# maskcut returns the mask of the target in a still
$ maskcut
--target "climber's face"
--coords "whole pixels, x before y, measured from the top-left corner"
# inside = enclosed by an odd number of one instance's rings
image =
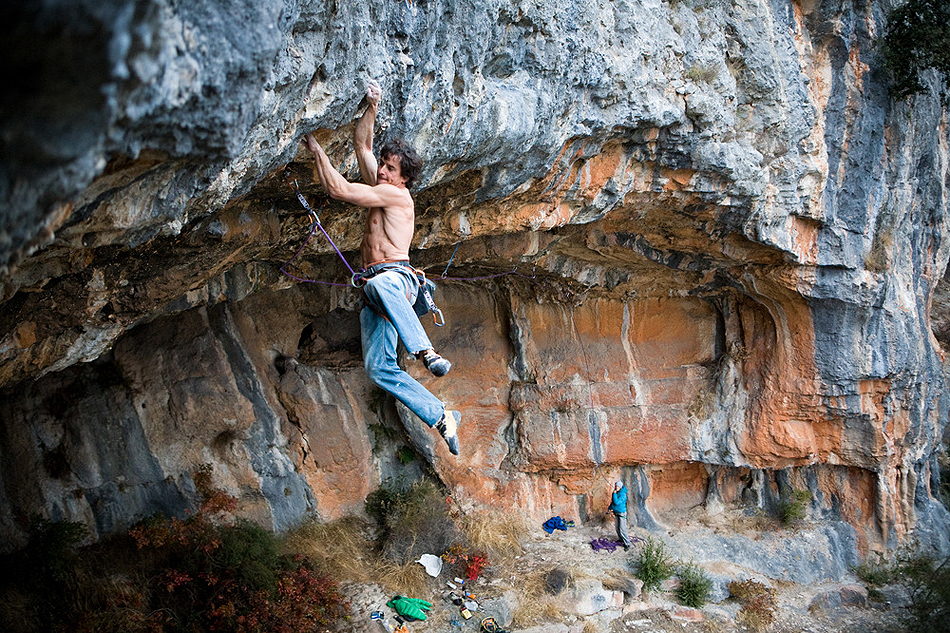
[[[397,155],[388,155],[381,158],[377,171],[377,182],[391,184],[397,186],[405,186],[406,179],[401,172],[401,158]]]

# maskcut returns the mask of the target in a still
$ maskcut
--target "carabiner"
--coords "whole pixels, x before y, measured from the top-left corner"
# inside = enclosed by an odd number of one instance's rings
[[[441,327],[445,325],[444,317],[441,310],[436,307],[433,311],[433,321],[436,326]]]
[[[351,277],[350,285],[354,288],[359,289],[363,288],[366,284],[366,280],[361,276],[359,272],[354,272]]]

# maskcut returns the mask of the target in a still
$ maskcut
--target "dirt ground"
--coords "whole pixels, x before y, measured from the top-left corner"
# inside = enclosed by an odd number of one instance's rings
[[[723,633],[754,630],[736,621],[741,605],[731,599],[709,604],[698,610],[680,606],[672,590],[637,594],[635,578],[636,545],[628,553],[619,548],[613,552],[595,551],[590,544],[593,539],[613,536],[608,525],[574,527],[548,535],[540,527],[523,541],[524,552],[493,563],[482,578],[464,587],[475,596],[478,608],[469,620],[461,616],[459,607],[444,599],[454,578],[445,573],[429,581],[429,596],[419,596],[434,603],[427,620],[406,623],[408,631],[422,633],[477,632],[483,617],[492,616],[511,633],[614,633],[631,632]],[[895,633],[906,630],[904,610],[869,601],[866,606],[811,608],[816,595],[848,585],[861,585],[856,577],[848,577],[814,586],[764,580],[775,590],[776,620],[767,630],[772,633],[879,632]],[[544,580],[553,569],[559,569],[574,581],[584,579],[600,581],[606,589],[625,590],[622,607],[583,617],[563,612],[563,602],[545,590]],[[346,633],[379,633],[385,629],[369,615],[379,609],[391,619],[396,614],[384,605],[391,596],[376,584],[346,585],[352,615],[342,630]],[[668,549],[673,556],[694,537],[689,525],[669,533]],[[630,536],[647,538],[648,532],[633,530]],[[715,573],[715,565],[705,564],[701,567]]]

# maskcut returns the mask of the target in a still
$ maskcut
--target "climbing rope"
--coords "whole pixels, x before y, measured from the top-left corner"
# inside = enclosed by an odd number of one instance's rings
[[[280,267],[280,271],[287,276],[299,282],[314,283],[335,286],[352,286],[357,287],[357,282],[359,275],[351,266],[345,257],[322,225],[319,215],[310,205],[300,190],[296,178],[288,182],[301,205],[307,212],[311,223],[306,237],[303,243],[294,255]],[[292,264],[302,252],[317,229],[321,231],[351,274],[351,284],[342,284],[297,277],[285,269]],[[326,202],[321,203],[321,208],[325,208]]]
[[[572,325],[579,344],[581,348],[586,370],[589,404],[589,413],[594,413],[594,401],[590,365],[587,350],[582,339],[574,317],[574,306],[571,306],[570,316]]]
[[[533,281],[537,284],[535,273],[537,265],[537,257],[536,257],[531,275],[526,275],[518,272],[518,267],[521,263],[520,258],[512,270],[483,276],[469,277],[454,277],[446,276],[453,262],[461,242],[457,242],[449,261],[439,279],[454,281],[478,281],[489,280],[510,275],[519,277]]]

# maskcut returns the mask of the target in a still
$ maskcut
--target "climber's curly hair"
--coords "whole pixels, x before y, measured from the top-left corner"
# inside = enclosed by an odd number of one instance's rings
[[[388,157],[399,157],[400,171],[402,176],[406,177],[406,184],[407,188],[411,187],[420,174],[422,168],[423,162],[421,158],[411,146],[404,139],[393,139],[384,144],[380,150],[380,158],[384,159]]]

